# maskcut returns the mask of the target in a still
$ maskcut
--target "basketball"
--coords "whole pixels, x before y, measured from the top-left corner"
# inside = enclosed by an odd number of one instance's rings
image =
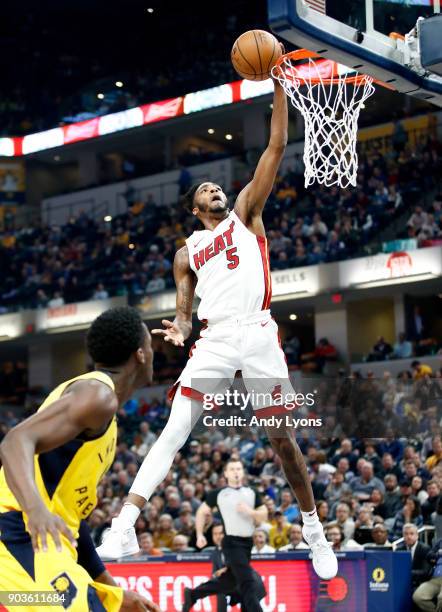
[[[271,70],[282,53],[281,47],[278,41],[271,33],[261,30],[251,30],[242,34],[235,42],[232,48],[231,55],[231,60],[236,71],[242,78],[254,81],[261,81],[269,78]]]

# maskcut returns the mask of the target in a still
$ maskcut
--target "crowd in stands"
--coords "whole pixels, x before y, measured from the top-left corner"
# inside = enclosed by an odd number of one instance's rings
[[[387,375],[381,380],[353,375],[350,379],[321,382],[319,405],[311,409],[309,416],[323,415],[323,426],[319,431],[307,430],[298,433],[298,442],[307,463],[317,503],[317,511],[335,552],[382,548],[412,551],[413,558],[412,583],[417,603],[423,591],[433,585],[439,561],[438,550],[442,533],[442,444],[440,425],[442,414],[442,372],[428,373],[422,377],[410,368],[408,375],[395,379]],[[131,558],[137,560],[197,550],[195,534],[195,512],[209,491],[226,485],[223,468],[228,458],[240,458],[245,465],[248,483],[261,492],[269,517],[255,528],[253,555],[304,550],[308,547],[302,537],[299,506],[287,486],[279,461],[262,432],[230,429],[227,433],[211,428],[200,434],[194,434],[176,457],[168,476],[147,505],[135,524],[141,551]],[[111,520],[119,511],[140,464],[159,435],[169,413],[163,400],[151,400],[151,407],[141,400],[137,410],[128,416],[123,409],[119,416],[121,431],[115,464],[100,485],[98,508],[92,513],[90,520],[97,545]],[[209,548],[215,544],[211,534],[218,528],[220,518],[216,511],[206,533]],[[427,526],[433,539],[433,549],[419,541],[418,530]],[[375,428],[367,431],[368,423],[376,423]]]
[[[153,101],[161,100],[232,81],[237,79],[230,61],[230,49],[236,37],[245,30],[264,25],[265,9],[255,7],[252,16],[245,0],[227,0],[211,7],[210,27],[207,27],[207,11],[189,10],[185,5],[175,4],[172,10],[152,1],[153,10],[138,0],[122,11],[119,3],[110,1],[105,5],[92,3],[87,6],[70,6],[68,10],[28,6],[24,14],[12,5],[2,13],[4,31],[1,92],[0,101],[0,135],[16,136],[30,133],[130,108]],[[189,51],[190,32],[198,32],[198,36],[193,38],[194,52]],[[71,33],[81,31],[81,46]],[[117,40],[118,53],[114,52]]]
[[[413,356],[436,354],[442,348],[440,343],[436,338],[430,337],[426,337],[421,340],[408,340],[406,334],[401,332],[393,346],[381,335],[373,346],[372,352],[367,356],[367,361],[382,361],[396,359],[407,359]],[[415,365],[420,363],[416,360]]]
[[[412,147],[405,144],[400,151],[393,147],[383,152],[375,144],[367,147],[360,155],[360,164],[356,188],[349,189],[329,188],[310,189],[304,201],[297,205],[295,223],[291,225],[290,211],[282,209],[280,215],[276,217],[277,226],[270,244],[273,268],[284,267],[287,261],[292,265],[305,265],[351,257],[392,221],[408,209],[414,198],[418,212],[407,221],[408,237],[428,240],[442,237],[441,213],[442,197],[437,195],[431,205],[425,205],[416,194],[429,193],[439,185],[442,159],[442,150],[439,142],[432,138],[422,138]],[[301,168],[293,173],[279,187],[276,198],[285,203],[285,190],[292,185],[302,189]],[[287,208],[292,209],[292,204],[287,197]],[[401,228],[398,235],[404,235]]]
[[[442,345],[439,338],[435,337],[430,331],[432,326],[429,321],[427,315],[422,312],[422,308],[418,305],[414,305],[412,309],[408,308],[405,309],[405,325],[407,332],[400,332],[395,343],[391,344],[384,336],[379,336],[372,348],[372,351],[366,356],[365,360],[369,362],[376,361],[385,361],[397,359],[406,359],[427,355],[441,354]],[[415,373],[420,371],[422,376],[425,374],[431,374],[431,367],[429,373],[427,370],[428,366],[419,362],[419,360],[414,360],[412,364],[412,369]]]
[[[430,242],[441,237],[442,205],[442,195],[437,195],[432,205],[428,210],[424,210],[422,206],[417,205],[414,209],[413,213],[407,223],[408,235],[410,237],[416,237],[420,245],[425,245],[425,243]]]
[[[386,373],[382,379],[364,378],[355,372],[350,377],[319,381],[318,402],[305,413],[310,417],[322,417],[323,423],[320,429],[305,429],[298,433],[298,443],[309,467],[319,516],[327,530],[342,529],[342,535],[332,530],[329,537],[343,549],[375,544],[383,539],[386,546],[402,537],[404,524],[435,525],[442,538],[442,444],[440,427],[442,416],[442,371],[427,371],[424,377],[418,371],[394,378]],[[278,550],[299,540],[300,511],[286,483],[280,463],[261,430],[230,429],[227,433],[211,426],[190,439],[184,448],[177,454],[172,469],[147,506],[136,526],[138,535],[149,533],[149,543],[163,553],[182,545],[183,537],[175,542],[176,536],[186,536],[188,547],[195,547],[194,515],[206,492],[224,485],[223,466],[229,457],[239,457],[245,465],[249,483],[258,488],[265,499],[269,517],[265,523],[256,527],[255,544],[257,551],[266,546]],[[118,412],[119,442],[111,471],[103,478],[99,490],[99,503],[90,520],[96,541],[120,508],[141,463],[155,442],[170,414],[164,397],[149,399],[132,399]],[[0,415],[3,434],[20,419],[12,410]],[[2,382],[7,381],[10,367],[3,366]],[[17,385],[24,385],[18,376]]]
[[[48,225],[38,222],[26,227],[15,227],[14,217],[9,216],[0,235],[0,311],[5,312],[19,308],[57,307],[67,303],[118,295],[128,295],[132,301],[173,287],[172,263],[176,250],[184,245],[185,238],[196,226],[180,205],[159,207],[150,196],[146,202],[129,201],[127,211],[108,222],[98,221],[83,213],[71,218],[64,226]],[[302,160],[299,155],[284,174],[278,177],[264,212],[264,221],[267,228],[272,269],[276,270],[333,261],[364,254],[366,246],[390,223],[403,213],[410,201],[421,201],[422,192],[438,186],[442,156],[438,142],[429,137],[413,149],[407,146],[399,153],[392,148],[384,154],[376,145],[366,148],[361,156],[357,189],[320,188],[304,193]],[[432,239],[441,236],[441,196],[437,196],[426,213],[418,204],[408,224],[410,233],[420,219],[428,237],[428,218],[432,219]],[[232,201],[243,185],[235,183],[228,191]]]
[[[5,136],[19,136],[64,125],[123,110],[154,101],[163,100],[239,79],[230,62],[230,51],[235,38],[245,31],[253,28],[268,29],[266,3],[255,3],[252,11],[247,0],[226,0],[211,7],[209,28],[206,4],[194,4],[194,11],[189,11],[186,5],[178,3],[172,9],[155,0],[149,8],[140,0],[134,0],[124,12],[115,0],[109,0],[105,11],[100,3],[92,3],[85,7],[80,5],[61,6],[54,10],[41,5],[37,10],[30,2],[24,15],[13,3],[2,12],[3,29],[2,80],[0,84],[0,135]],[[382,108],[382,117],[391,118],[398,106]],[[82,45],[71,33],[80,31]],[[118,54],[114,51],[118,40]]]

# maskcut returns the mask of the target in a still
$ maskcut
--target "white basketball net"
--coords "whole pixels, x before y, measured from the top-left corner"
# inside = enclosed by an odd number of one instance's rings
[[[330,60],[316,60],[309,58],[307,63],[297,65],[286,55],[280,65],[273,68],[272,74],[284,88],[294,107],[300,111],[305,121],[305,145],[303,158],[305,166],[305,188],[316,182],[329,186],[338,185],[342,187],[356,186],[358,163],[358,156],[356,151],[359,114],[365,102],[375,91],[372,78],[353,72],[349,75],[348,69]],[[334,71],[332,83],[330,70]]]

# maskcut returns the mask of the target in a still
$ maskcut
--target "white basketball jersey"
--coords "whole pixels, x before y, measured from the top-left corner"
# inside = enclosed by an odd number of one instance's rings
[[[221,320],[228,317],[254,313],[269,308],[271,299],[271,280],[267,242],[266,238],[257,236],[248,230],[233,210],[228,217],[221,222],[213,231],[209,230],[196,231],[186,241],[189,254],[189,263],[197,278],[195,293],[201,299],[198,311],[198,318],[209,322]]]

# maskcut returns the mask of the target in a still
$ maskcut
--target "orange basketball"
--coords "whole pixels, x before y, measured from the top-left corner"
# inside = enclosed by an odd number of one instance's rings
[[[242,78],[254,81],[261,81],[270,77],[270,72],[276,61],[281,56],[282,52],[279,42],[271,33],[261,30],[251,30],[242,34],[235,42],[232,48],[231,55],[231,60],[236,71]]]

